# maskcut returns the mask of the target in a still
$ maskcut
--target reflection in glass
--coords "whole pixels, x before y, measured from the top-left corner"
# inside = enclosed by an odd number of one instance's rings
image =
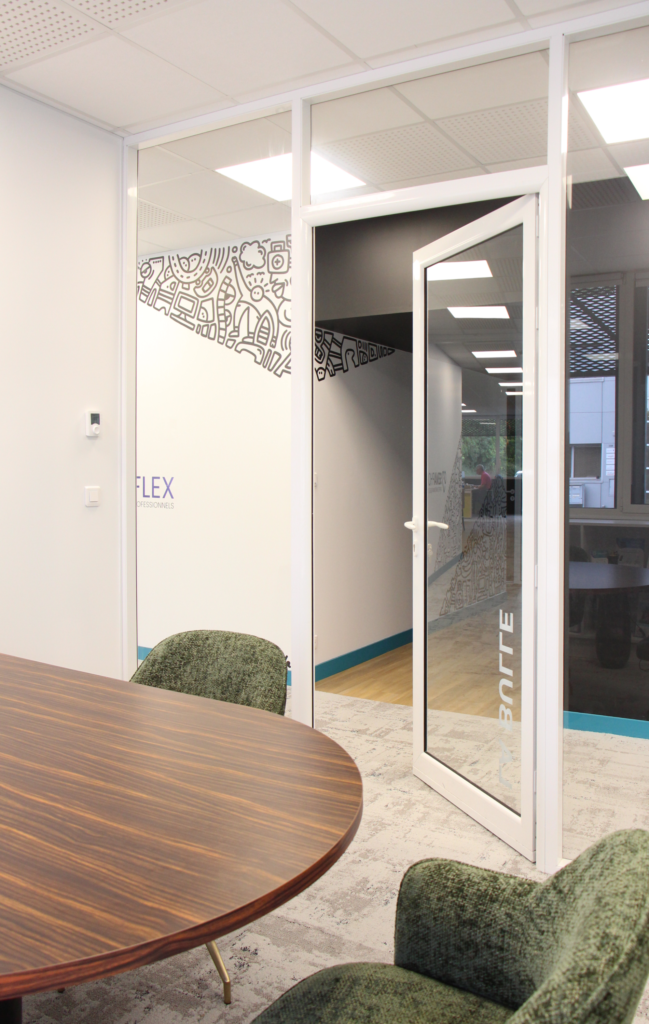
[[[512,809],[520,813],[521,643],[522,415],[522,286],[523,226],[519,226],[430,268],[427,278],[427,520],[444,523],[446,530],[429,524],[427,558],[427,752]],[[452,264],[486,261],[490,276],[453,273]],[[494,306],[505,310],[494,318]]]

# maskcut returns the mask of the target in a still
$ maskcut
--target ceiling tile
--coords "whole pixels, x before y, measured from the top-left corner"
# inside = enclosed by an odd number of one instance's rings
[[[541,52],[535,53],[494,61],[401,84],[395,87],[429,118],[435,119],[511,104],[513,97],[520,102],[548,97],[548,63]]]
[[[434,175],[427,175],[415,178],[403,179],[382,183],[382,190],[394,189],[413,187],[419,185],[454,180],[476,176],[481,176],[485,173],[481,168],[473,167],[454,171],[450,171]]]
[[[422,42],[389,52],[372,56],[366,58],[366,63],[372,68],[382,68],[402,61],[414,59],[439,53],[443,53],[452,47],[467,46],[504,37],[521,31],[521,20],[495,24],[485,28],[472,31],[466,31],[451,38],[438,39]]]
[[[137,190],[139,198],[185,216],[197,219],[204,219],[218,215],[271,204],[273,200],[222,175],[206,171],[200,171],[190,176],[150,185]]]
[[[617,162],[622,167],[627,167],[640,165],[649,163],[649,139],[612,145],[608,147],[610,154]]]
[[[174,212],[138,198],[138,232],[144,232],[150,228],[157,227],[180,222],[190,219]]]
[[[67,45],[88,39],[102,30],[88,18],[77,14],[64,6],[50,0],[40,0],[37,4],[30,0],[4,0],[0,5],[0,68],[4,68],[22,61],[33,59]]]
[[[386,182],[438,174],[471,166],[472,161],[437,130],[425,121],[417,124],[334,142],[318,148],[321,154],[363,181],[378,185]]]
[[[537,14],[531,13],[527,15],[532,26],[538,26],[551,24],[570,19],[584,17],[602,11],[608,11],[617,7],[628,6],[628,0],[595,0],[589,2],[566,3],[557,5],[556,0],[550,9],[544,6],[541,0],[540,10]],[[522,10],[524,4],[518,3]],[[531,0],[533,6],[535,0]]]
[[[232,97],[238,97],[303,75],[349,63],[350,56],[279,0],[206,0],[190,7],[127,29],[124,34],[178,67],[182,68]]]
[[[612,178],[618,176],[619,172],[601,148],[583,150],[568,153],[567,162],[567,173],[572,176],[574,183]]]
[[[390,88],[383,88],[313,105],[311,114],[312,118],[312,146],[317,149],[321,145],[334,141],[420,122],[423,118],[416,113]]]
[[[169,225],[149,229],[141,235],[143,241],[151,242],[162,247],[166,251],[217,244],[235,237],[232,234],[214,226],[195,220]]]
[[[138,156],[138,186],[141,187],[159,182],[181,177],[194,173],[197,169],[194,165],[187,162],[174,154],[167,151],[160,146],[140,150]]]
[[[164,251],[163,247],[145,240],[138,237],[137,253],[139,257],[151,255]]]
[[[513,160],[497,163],[487,165],[487,170],[491,173],[496,173],[504,171],[513,170],[537,166],[542,166],[545,162],[545,156],[533,157],[522,159]]]
[[[114,36],[109,36],[10,73],[7,77],[45,96],[111,125],[122,126],[164,115],[171,116],[210,102],[220,102],[223,97],[212,88],[155,56],[145,52]]]
[[[421,45],[424,41],[444,38],[490,25],[514,20],[510,7],[504,0],[455,0],[451,3],[434,3],[422,4],[420,0],[402,0],[398,3],[391,0],[324,0],[294,0],[295,4],[359,56],[368,57],[408,47]]]
[[[134,18],[147,14],[152,14],[170,8],[186,0],[67,0],[68,3],[99,21],[106,26],[120,28]]]
[[[643,27],[578,42],[571,45],[570,52],[570,87],[574,92],[642,79],[649,78],[649,27]]]
[[[237,164],[291,152],[291,134],[265,117],[222,128],[199,134],[165,145],[165,149],[212,170]]]
[[[291,228],[291,211],[289,206],[278,203],[271,205],[210,218],[209,223],[214,225],[234,234],[238,237],[248,237],[258,234],[263,234],[277,232],[289,232]]]
[[[514,105],[465,114],[439,120],[438,124],[454,141],[475,157],[476,161],[485,164],[496,163],[538,156],[540,163],[545,163],[547,151],[547,100],[541,99]]]

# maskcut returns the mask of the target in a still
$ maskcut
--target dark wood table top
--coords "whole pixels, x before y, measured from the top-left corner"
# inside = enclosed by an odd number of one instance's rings
[[[196,946],[251,922],[302,891],[328,870],[352,841],[362,815],[362,782],[355,763],[341,747],[320,732],[271,713],[0,655],[0,1000],[56,988],[127,970]]]
[[[617,590],[634,589],[649,586],[649,569],[625,565],[585,562],[569,562],[569,590]]]

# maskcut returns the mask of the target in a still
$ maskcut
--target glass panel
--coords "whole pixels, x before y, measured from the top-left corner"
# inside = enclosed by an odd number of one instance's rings
[[[547,54],[544,50],[421,78],[313,105],[312,111],[312,203],[350,196],[546,163],[547,137]]]
[[[522,420],[522,287],[523,229],[521,225],[427,269],[427,495],[428,543],[427,578],[427,752],[520,814],[521,642]],[[429,523],[442,522],[447,530]]]
[[[649,815],[637,809],[649,806],[649,791],[644,782],[649,755],[649,702],[647,694],[649,655],[649,519],[645,510],[649,488],[647,465],[647,287],[649,283],[649,204],[649,191],[642,175],[649,170],[649,129],[646,94],[649,84],[649,27],[645,27],[573,43],[570,48],[569,173],[566,264],[569,317],[566,405],[567,527],[565,551],[564,754],[563,856],[570,859],[607,833],[626,827],[649,827]]]

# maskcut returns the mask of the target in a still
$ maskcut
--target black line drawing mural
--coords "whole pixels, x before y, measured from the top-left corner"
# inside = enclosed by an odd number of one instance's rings
[[[395,349],[320,328],[316,328],[314,342],[315,372],[318,381],[323,381],[327,374],[333,378],[338,372],[346,373],[353,367],[358,367],[393,354]]]
[[[439,532],[438,543],[434,571],[436,572],[462,552],[462,533],[463,529],[462,506],[463,491],[461,475],[462,469],[462,451],[460,439],[448,487],[443,517],[442,521],[448,525],[448,530]]]
[[[173,254],[145,257],[138,264],[137,295],[139,300],[191,331],[234,351],[252,356],[256,364],[278,377],[291,373],[291,236],[287,235],[280,238],[253,238],[234,245],[199,250],[189,254]]]

